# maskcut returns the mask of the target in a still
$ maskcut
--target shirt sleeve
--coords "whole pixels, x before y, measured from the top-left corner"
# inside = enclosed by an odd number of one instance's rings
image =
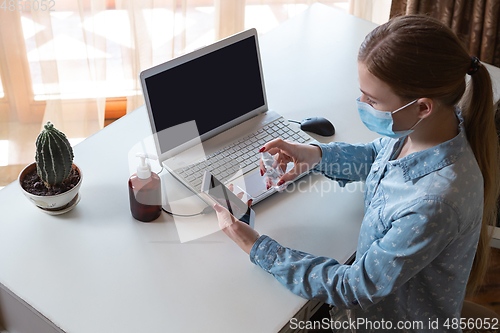
[[[312,171],[317,171],[322,173],[329,178],[338,181],[341,186],[353,181],[365,181],[370,171],[371,166],[378,154],[382,149],[391,139],[387,137],[379,138],[370,143],[364,144],[350,144],[339,142],[334,142],[326,144],[320,143],[316,141],[311,143],[320,147],[322,154],[322,158],[319,164],[314,167]]]
[[[264,235],[259,238],[251,249],[250,258],[252,262],[271,274],[283,285],[292,292],[307,299],[316,299],[340,307],[352,308],[357,307],[366,308],[376,303],[405,283],[423,268],[433,261],[456,236],[458,232],[458,215],[452,207],[440,201],[428,199],[412,205],[394,221],[383,237],[375,240],[364,254],[351,265],[341,265],[334,259],[313,255],[281,246],[274,240]]]

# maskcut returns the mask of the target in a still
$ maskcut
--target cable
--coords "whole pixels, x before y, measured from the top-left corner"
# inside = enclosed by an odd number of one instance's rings
[[[301,124],[301,122],[293,120],[288,119],[289,122],[298,123],[296,124]]]
[[[177,214],[173,213],[166,210],[162,207],[162,210],[169,214],[169,215],[181,217],[191,217],[200,215],[205,214],[211,213],[213,211],[212,207],[208,206],[200,212],[195,214],[187,214],[189,215]]]

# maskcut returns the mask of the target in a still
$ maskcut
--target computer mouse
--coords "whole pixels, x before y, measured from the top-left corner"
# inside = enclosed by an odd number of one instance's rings
[[[310,117],[312,118],[307,118],[301,121],[301,125],[300,126],[301,130],[314,133],[323,136],[331,136],[335,134],[335,129],[332,123],[328,120],[322,117]]]

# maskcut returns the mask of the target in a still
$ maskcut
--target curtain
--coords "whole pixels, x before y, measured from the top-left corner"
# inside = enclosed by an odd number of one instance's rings
[[[129,35],[131,39],[129,47],[122,47],[122,55],[124,70],[129,78],[133,79],[133,94],[127,97],[127,113],[144,104],[140,86],[139,74],[142,70],[231,35],[255,26],[259,32],[268,30],[272,25],[277,25],[304,10],[309,6],[317,2],[332,6],[337,6],[343,3],[347,4],[349,13],[377,23],[385,23],[389,18],[390,0],[332,0],[328,1],[312,0],[205,0],[151,0],[136,2],[129,0],[116,0],[116,10],[126,10],[132,28]],[[200,23],[199,18],[195,13],[202,3],[207,10],[206,14],[210,13],[210,19]],[[197,33],[197,28],[192,24],[203,26],[206,31],[201,39]],[[160,30],[149,31],[146,26],[157,27],[158,23],[166,25]],[[159,48],[155,45],[166,38],[171,41]],[[168,7],[170,12],[166,16],[160,12]],[[148,13],[141,17],[140,12]]]
[[[113,97],[121,101],[126,97],[127,113],[144,104],[139,77],[141,71],[253,26],[262,34],[305,10],[311,5],[318,2],[350,12],[363,18],[381,23],[387,20],[390,0],[161,0],[68,0],[44,1],[44,5],[53,5],[43,8],[40,0],[18,1],[4,10],[0,10],[0,76],[2,84],[0,94],[0,188],[16,178],[1,179],[5,174],[15,175],[27,164],[34,160],[34,143],[44,124],[49,121],[66,134],[73,145],[103,128],[104,124],[106,103]]]
[[[56,12],[49,11],[48,1],[43,3],[44,9],[40,9],[40,1],[31,1],[19,2],[0,11],[0,73],[3,85],[4,95],[0,100],[0,162],[1,174],[17,174],[23,166],[34,161],[35,143],[36,138],[45,123],[50,120],[75,143],[103,128],[105,95],[99,94],[105,73],[103,69],[105,54],[101,49],[102,39],[93,33],[92,28],[84,29],[80,26],[88,23],[91,15],[90,9],[84,12],[84,4],[91,1],[63,1]],[[100,8],[105,8],[104,3],[95,5],[93,1],[92,12],[97,15]],[[4,185],[13,178],[5,179],[2,176],[0,186]],[[34,2],[36,7],[31,7]]]
[[[378,24],[382,24],[388,21],[391,5],[391,0],[349,0],[349,13],[356,16],[364,19]]]
[[[426,14],[431,16],[440,20],[452,29],[462,40],[468,48],[471,55],[477,57],[482,61],[500,67],[500,1],[496,0],[393,0],[390,12],[391,18],[397,15],[414,14]]]
[[[142,1],[124,0],[70,0],[58,1],[53,11],[40,9],[39,0],[19,4],[22,10],[0,11],[1,21],[14,21],[19,37],[23,35],[25,44],[20,46],[16,53],[23,53],[29,65],[24,76],[32,76],[23,83],[27,92],[34,100],[33,112],[25,112],[26,104],[10,105],[10,111],[18,114],[11,117],[26,122],[45,122],[49,120],[63,131],[73,131],[72,137],[87,137],[103,127],[106,97],[127,97],[127,111],[131,111],[144,103],[141,93],[139,73],[143,70],[250,27],[257,27],[259,31],[266,31],[318,2],[347,9],[350,13],[381,24],[387,20],[390,0],[331,0],[327,1],[309,0],[146,0]],[[3,80],[8,82],[9,73],[1,73]],[[7,83],[7,89],[15,90],[12,86]],[[11,27],[11,23],[4,23],[5,27]],[[29,95],[16,98],[28,99]]]
[[[99,93],[105,80],[105,60],[106,44],[104,39],[95,33],[101,24],[99,15],[105,8],[104,4],[97,1],[91,1],[90,8],[84,9],[83,0],[65,2],[64,11],[53,17],[50,11],[32,10],[25,16],[24,24],[28,24],[27,16],[31,18],[30,24],[39,29],[33,36],[35,48],[29,49],[28,58],[33,70],[40,79],[36,92],[40,97],[45,99],[45,109],[43,113],[42,126],[48,121],[71,137],[80,138],[86,137],[101,129],[104,121],[105,96]],[[82,28],[87,25],[87,29]]]

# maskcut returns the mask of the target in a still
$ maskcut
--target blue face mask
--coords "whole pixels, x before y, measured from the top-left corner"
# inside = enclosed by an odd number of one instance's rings
[[[366,103],[360,101],[360,97],[357,100],[358,111],[361,119],[367,128],[381,135],[387,136],[393,138],[399,138],[407,135],[413,132],[414,129],[423,118],[417,121],[409,130],[401,131],[393,131],[393,114],[415,103],[417,100],[411,102],[394,111],[390,112],[376,110],[370,105]]]

